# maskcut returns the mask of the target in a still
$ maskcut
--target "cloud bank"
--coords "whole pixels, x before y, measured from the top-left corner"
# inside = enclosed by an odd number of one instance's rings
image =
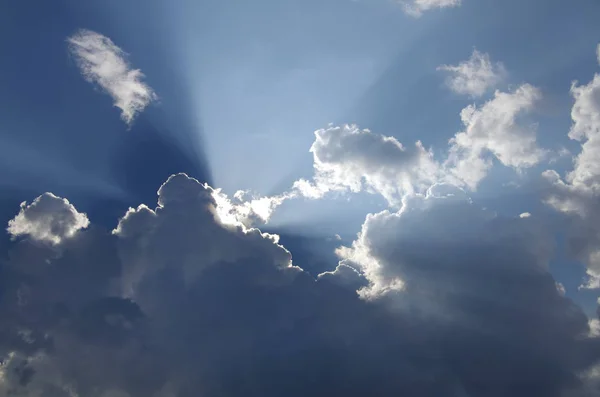
[[[112,97],[115,106],[121,109],[121,119],[130,126],[138,114],[142,112],[148,104],[158,98],[152,88],[143,81],[144,75],[139,69],[132,69],[126,59],[127,54],[107,37],[93,31],[82,29],[67,39],[70,52],[75,59],[84,78],[91,83],[96,84],[104,91]]]
[[[559,292],[547,268],[551,242],[533,218],[504,218],[476,206],[460,189],[444,183],[405,199],[400,210],[367,216],[361,232],[351,246],[337,250],[341,261],[336,270],[312,278],[273,235],[221,221],[213,188],[182,174],[170,177],[159,190],[157,208],[142,206],[128,211],[111,234],[93,227],[78,229],[54,246],[38,245],[36,232],[21,233],[21,238],[11,249],[8,262],[2,265],[2,299],[0,303],[0,395],[61,397],[68,396],[178,397],[247,395],[252,396],[404,395],[430,397],[447,396],[561,396],[595,387],[594,365],[600,357],[600,343],[582,311]],[[64,206],[40,206],[38,218],[61,219]]]

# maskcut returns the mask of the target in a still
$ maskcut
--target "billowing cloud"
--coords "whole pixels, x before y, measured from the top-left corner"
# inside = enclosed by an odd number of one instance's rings
[[[474,98],[482,96],[490,90],[494,88],[503,80],[506,75],[506,71],[502,63],[495,63],[491,61],[489,54],[474,50],[471,56],[468,60],[461,62],[457,65],[442,65],[437,69],[448,74],[446,83],[450,89],[456,93],[463,95],[468,95]]]
[[[462,0],[399,0],[407,13],[415,17],[419,17],[425,12],[434,9],[438,9],[450,7],[456,7],[461,5]]]
[[[32,240],[58,245],[63,239],[73,237],[77,231],[87,227],[90,224],[86,214],[78,212],[72,204],[67,200],[56,196],[50,193],[46,193],[36,198],[29,206],[25,201],[21,205],[21,209],[14,219],[10,220],[7,230],[13,238],[21,236],[29,236]]]
[[[571,111],[572,125],[568,135],[570,139],[581,142],[581,151],[574,159],[574,166],[564,179],[555,170],[548,170],[543,174],[552,185],[552,189],[546,200],[548,204],[562,212],[574,215],[573,220],[572,249],[579,258],[587,264],[590,278],[587,288],[600,288],[600,226],[600,161],[600,96],[600,74],[595,74],[594,78],[588,84],[578,85],[575,81],[571,88],[571,93],[575,101]]]
[[[443,346],[455,337],[465,343],[461,348],[444,346],[457,354],[452,364],[461,378],[452,396],[526,395],[539,393],[556,396],[563,395],[557,389],[569,389],[578,374],[585,378],[584,370],[598,360],[598,340],[584,342],[590,331],[586,317],[562,293],[548,271],[548,261],[551,255],[552,239],[533,218],[506,218],[478,207],[458,188],[445,184],[433,186],[426,194],[407,197],[401,210],[368,215],[356,241],[349,247],[340,248],[338,252],[344,265],[355,267],[365,274],[369,284],[359,290],[361,296],[371,301],[384,301],[407,319],[416,317],[440,328]],[[588,360],[581,349],[589,342],[594,351]],[[541,374],[546,371],[553,372],[555,377]],[[510,365],[510,357],[520,357]],[[540,310],[535,310],[542,302],[545,307]],[[567,369],[573,363],[578,370]],[[495,385],[491,389],[488,380]]]
[[[536,133],[538,128],[535,124],[525,122],[522,117],[532,110],[541,97],[540,90],[528,84],[524,84],[512,92],[496,92],[494,97],[481,106],[471,105],[462,110],[461,117],[465,130],[457,134],[450,142],[451,146],[446,165],[454,175],[462,180],[470,189],[475,189],[480,181],[484,178],[493,163],[490,155],[494,157],[505,166],[520,170],[533,166],[543,159],[546,152],[538,147]]]
[[[17,396],[178,397],[249,395],[254,396],[408,395],[418,397],[510,396],[527,397],[536,394],[558,397],[565,391],[582,392],[579,381],[590,374],[599,356],[600,343],[580,309],[560,294],[547,269],[549,241],[533,218],[506,219],[476,206],[461,189],[444,184],[404,198],[400,211],[368,215],[361,233],[351,247],[339,250],[342,260],[337,269],[314,278],[304,272],[274,235],[221,219],[214,189],[182,174],[170,177],[159,190],[157,208],[142,206],[128,211],[111,234],[91,226],[56,244],[61,250],[24,239],[15,243],[2,267],[0,311],[0,393]],[[584,385],[594,391],[593,382]]]
[[[121,117],[127,124],[131,124],[139,113],[151,102],[157,98],[152,88],[143,81],[144,75],[139,69],[133,69],[126,60],[126,53],[112,42],[109,38],[93,31],[82,29],[72,36],[68,38],[69,50],[74,57],[85,79],[91,83],[96,84],[114,99],[114,105],[122,110]]]
[[[315,140],[310,150],[313,154],[315,174],[313,183],[302,179],[294,184],[294,189],[305,197],[318,198],[329,192],[336,191],[346,191],[357,192],[365,190],[379,193],[392,205],[397,205],[405,194],[425,189],[438,178],[439,166],[435,161],[431,152],[425,149],[420,142],[407,148],[394,137],[387,137],[353,125],[333,126],[315,131]]]

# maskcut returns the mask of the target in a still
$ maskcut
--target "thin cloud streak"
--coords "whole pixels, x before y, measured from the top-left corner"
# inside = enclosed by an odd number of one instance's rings
[[[133,69],[126,59],[127,54],[107,37],[93,31],[82,29],[67,39],[70,52],[76,60],[82,74],[87,81],[97,85],[113,98],[114,105],[121,110],[121,118],[127,125],[131,125],[138,114],[142,112],[148,104],[158,98],[152,88],[143,81],[144,75],[140,69]]]

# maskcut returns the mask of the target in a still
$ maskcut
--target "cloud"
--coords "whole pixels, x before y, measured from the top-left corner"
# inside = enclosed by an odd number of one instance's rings
[[[365,190],[379,193],[392,205],[398,204],[406,193],[424,189],[439,177],[439,165],[434,161],[432,153],[425,149],[419,141],[412,147],[404,147],[395,137],[387,137],[353,125],[333,126],[315,131],[315,140],[310,150],[313,154],[315,175],[312,182],[304,180],[297,181],[294,185],[294,189],[305,197],[318,198],[329,192],[342,191],[358,192]]]
[[[86,80],[99,86],[114,99],[114,105],[122,110],[121,119],[130,126],[138,114],[143,111],[146,106],[157,98],[152,88],[143,82],[144,74],[138,69],[132,69],[126,59],[127,54],[107,37],[93,31],[82,29],[67,39],[69,48]]]
[[[597,346],[593,347],[595,359],[588,362],[578,344],[589,330],[586,317],[559,291],[548,270],[548,261],[551,255],[552,239],[533,219],[505,218],[477,206],[458,188],[444,184],[432,187],[426,194],[407,197],[401,210],[394,212],[385,211],[368,216],[357,239],[353,244],[338,251],[344,265],[355,267],[365,274],[369,284],[360,290],[360,295],[371,301],[384,301],[405,318],[419,318],[439,328],[442,335],[454,334],[442,343],[448,352],[455,348],[445,344],[455,337],[467,344],[456,350],[457,356],[453,364],[465,389],[450,395],[526,395],[530,392],[543,390],[550,395],[561,395],[557,389],[569,387],[574,376],[597,360]],[[538,339],[548,328],[554,331],[550,339]],[[495,382],[494,393],[484,385],[488,382]],[[551,379],[542,373],[550,370],[557,378]],[[478,368],[475,362],[496,364]],[[567,361],[572,364],[583,359],[571,369],[564,365]],[[543,310],[532,309],[544,301]],[[518,357],[518,361],[509,364],[509,357]],[[533,386],[532,379],[544,380]],[[469,344],[478,345],[477,349],[467,348]],[[470,385],[466,379],[479,379]],[[506,383],[498,379],[511,380]]]
[[[498,85],[506,77],[506,71],[502,63],[493,63],[490,58],[489,54],[474,50],[470,58],[466,61],[461,62],[457,65],[443,65],[438,67],[437,70],[445,72],[449,75],[446,81],[447,86],[457,94],[468,95],[474,98],[480,97],[490,90]]]
[[[158,190],[158,205],[153,209],[143,205],[128,211],[111,234],[91,226],[57,242],[59,250],[24,239],[15,243],[0,270],[0,358],[0,393],[17,396],[182,397],[236,395],[266,396],[401,395],[424,397],[477,395],[481,397],[546,395],[555,397],[572,388],[579,392],[578,375],[588,373],[599,356],[599,339],[591,335],[588,320],[578,307],[561,295],[547,269],[550,241],[533,218],[502,218],[473,204],[463,190],[447,184],[436,185],[423,194],[405,196],[400,211],[369,215],[353,246],[339,250],[343,263],[314,279],[297,264],[275,235],[221,220],[214,188],[181,174],[170,177]]]
[[[588,362],[578,344],[589,330],[586,317],[560,291],[548,270],[548,261],[551,254],[552,240],[533,219],[505,218],[476,206],[460,189],[447,185],[435,185],[426,194],[407,197],[401,210],[368,215],[356,242],[337,251],[344,265],[355,267],[365,274],[370,284],[360,290],[361,296],[369,300],[386,301],[392,309],[406,317],[415,316],[439,327],[442,334],[453,333],[466,344],[457,350],[460,354],[453,363],[466,389],[451,395],[525,395],[543,390],[545,394],[558,396],[560,388],[568,389],[574,377],[598,359],[598,346],[593,341],[594,359]],[[484,385],[493,379],[512,379],[506,383],[498,380],[493,392]],[[562,366],[567,360],[572,364],[580,360],[583,366],[575,370]],[[494,367],[476,368],[475,362],[495,363]],[[549,329],[554,330],[550,339],[538,339]],[[548,370],[556,375],[552,380],[542,373]],[[520,361],[509,364],[509,357],[518,357]],[[546,379],[533,386],[532,379]],[[533,309],[543,302],[545,306],[542,310]],[[479,380],[471,384],[466,383],[468,378]],[[467,348],[469,344],[478,345],[477,349]],[[443,344],[452,342],[445,338]]]
[[[63,239],[73,237],[78,231],[89,226],[89,221],[86,214],[78,212],[75,208],[68,200],[60,198],[50,193],[46,193],[36,198],[29,206],[25,201],[21,205],[21,209],[14,219],[10,220],[8,226],[7,230],[12,237],[27,236],[33,240],[58,245]]]
[[[237,191],[231,199],[218,189],[214,191],[213,196],[216,202],[216,211],[222,222],[232,224],[241,224],[247,227],[259,226],[267,223],[274,212],[284,201],[297,197],[297,192],[293,191],[274,196],[263,196],[255,195],[247,191]]]
[[[583,287],[592,288],[600,288],[600,215],[600,105],[598,99],[600,95],[600,74],[595,74],[592,80],[588,84],[580,85],[575,81],[571,88],[571,93],[575,101],[571,112],[572,124],[568,135],[570,139],[581,142],[581,152],[573,158],[574,167],[563,179],[556,170],[546,170],[543,175],[550,184],[551,189],[545,200],[547,204],[562,212],[572,216],[571,244],[573,253],[588,266],[589,282]]]
[[[463,0],[401,0],[401,4],[403,4],[404,9],[406,13],[412,16],[416,17],[420,17],[425,12],[434,9],[438,9],[450,7],[457,7],[461,5],[462,1]]]
[[[522,119],[524,115],[533,110],[536,104],[541,98],[541,93],[537,88],[525,83],[512,92],[504,92],[496,91],[494,97],[479,107],[471,105],[461,110],[461,117],[465,130],[457,134],[450,142],[450,152],[445,164],[455,176],[461,179],[469,188],[474,189],[485,176],[493,164],[492,159],[487,156],[492,155],[503,165],[519,170],[525,169],[536,164],[544,158],[546,152],[538,147],[536,134],[537,126],[531,123],[527,124]]]
[[[465,129],[450,139],[447,157],[441,165],[435,158],[432,151],[425,148],[420,141],[411,146],[405,146],[394,137],[381,135],[354,125],[333,126],[315,131],[315,139],[310,150],[313,155],[314,176],[312,180],[302,179],[295,182],[291,191],[277,198],[279,204],[284,200],[300,196],[317,199],[331,192],[357,192],[366,191],[382,195],[391,206],[398,207],[406,194],[423,193],[432,185],[439,182],[446,182],[475,189],[493,165],[493,156],[503,165],[514,169],[520,172],[537,164],[547,156],[548,152],[537,145],[537,124],[527,123],[525,116],[532,111],[541,98],[541,91],[530,84],[524,84],[511,92],[496,91],[494,97],[480,106],[471,105],[461,110],[461,118]]]

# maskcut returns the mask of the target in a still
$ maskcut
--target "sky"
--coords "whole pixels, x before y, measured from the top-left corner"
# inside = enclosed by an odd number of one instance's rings
[[[142,397],[285,396],[532,397],[592,397],[600,395],[600,31],[600,3],[594,0],[261,0],[128,0],[24,0],[0,5],[0,219],[5,228],[0,239],[0,397]]]

